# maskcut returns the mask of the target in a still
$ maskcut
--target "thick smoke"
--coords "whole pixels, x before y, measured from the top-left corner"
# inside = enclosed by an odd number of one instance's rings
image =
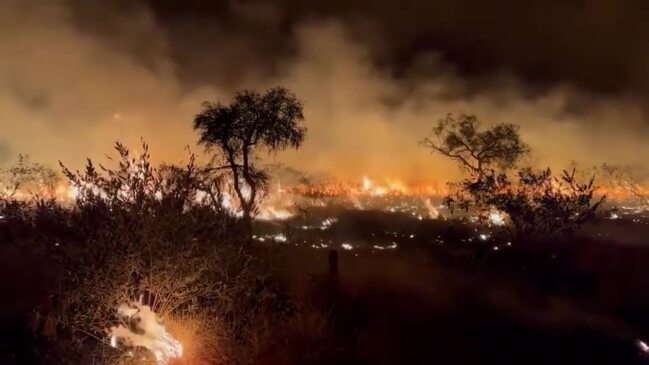
[[[200,90],[183,91],[165,54],[164,37],[158,33],[153,20],[145,8],[127,17],[106,13],[108,17],[115,15],[114,28],[127,28],[110,35],[95,35],[81,31],[75,22],[75,10],[62,1],[40,2],[4,0],[0,6],[0,23],[3,29],[0,33],[0,112],[5,139],[9,141],[12,151],[31,154],[33,159],[53,163],[60,160],[76,165],[87,156],[99,157],[110,150],[113,141],[118,138],[132,145],[142,136],[155,145],[156,154],[168,159],[180,157],[184,145],[193,141],[190,119],[205,98],[217,97],[213,90],[203,95]],[[147,51],[150,62],[146,63],[128,51],[128,44],[136,39]]]
[[[355,35],[347,18],[306,18],[291,26],[284,39],[278,29],[283,26],[281,10],[268,6],[235,6],[233,20],[239,25],[227,28],[217,23],[206,26],[203,20],[176,22],[173,27],[162,25],[153,10],[143,4],[94,8],[71,1],[55,0],[47,2],[0,0],[0,116],[4,134],[0,143],[3,154],[28,153],[36,160],[52,164],[59,160],[78,167],[86,157],[102,158],[116,138],[135,146],[141,136],[150,144],[154,158],[174,162],[185,158],[184,147],[196,143],[190,122],[204,100],[228,100],[238,88],[263,88],[279,84],[293,89],[304,102],[309,133],[304,148],[269,158],[311,172],[325,172],[347,178],[359,178],[364,175],[401,179],[412,182],[431,181],[443,182],[458,175],[457,168],[417,145],[438,119],[449,113],[476,113],[485,123],[508,122],[519,124],[524,137],[535,150],[528,163],[556,168],[567,167],[572,160],[589,166],[604,163],[645,166],[649,147],[645,142],[649,132],[641,104],[631,97],[596,96],[564,83],[539,91],[507,72],[473,78],[462,75],[437,52],[420,52],[399,76],[376,64],[376,55],[384,49]],[[284,45],[280,49],[265,49],[257,38],[263,34]]]

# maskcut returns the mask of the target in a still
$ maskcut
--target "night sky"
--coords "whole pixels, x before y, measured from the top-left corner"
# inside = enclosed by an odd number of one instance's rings
[[[448,113],[475,113],[486,123],[508,122],[520,125],[524,137],[536,151],[529,162],[561,168],[573,161],[590,166],[607,162],[644,168],[649,130],[646,107],[649,94],[649,41],[649,7],[641,1],[400,1],[201,1],[197,0],[103,1],[64,0],[42,1],[0,0],[0,122],[6,131],[0,145],[0,157],[6,161],[20,151],[50,163],[59,159],[75,164],[87,156],[102,156],[114,140],[136,141],[142,136],[151,144],[153,155],[166,160],[181,159],[183,146],[196,142],[190,122],[204,100],[228,100],[236,89],[260,89],[279,84],[293,89],[304,102],[309,136],[301,152],[278,155],[277,159],[297,167],[351,177],[369,174],[424,181],[452,175],[457,172],[441,158],[431,156],[416,144],[436,121]]]

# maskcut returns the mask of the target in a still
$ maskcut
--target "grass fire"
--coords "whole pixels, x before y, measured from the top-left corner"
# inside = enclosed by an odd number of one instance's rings
[[[647,76],[642,65],[647,46],[636,36],[646,30],[646,11],[625,2],[556,2],[545,5],[436,1],[390,2],[200,1],[134,1],[0,0],[0,115],[4,132],[0,143],[0,364],[310,365],[345,364],[649,364],[649,194]]]

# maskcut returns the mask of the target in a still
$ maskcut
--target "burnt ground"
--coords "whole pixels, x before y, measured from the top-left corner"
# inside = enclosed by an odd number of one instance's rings
[[[645,364],[649,362],[638,341],[649,338],[649,243],[646,239],[649,228],[649,219],[641,214],[628,214],[617,220],[604,219],[594,222],[569,239],[544,239],[511,243],[496,227],[460,226],[441,220],[420,220],[412,215],[380,212],[344,211],[336,213],[336,222],[322,226],[326,213],[308,223],[298,221],[260,225],[260,237],[267,237],[261,244],[283,245],[286,255],[284,273],[296,297],[310,286],[308,277],[326,272],[328,250],[336,249],[340,257],[341,303],[349,303],[331,320],[336,326],[346,328],[344,348],[327,360],[312,358],[299,353],[314,350],[294,348],[282,350],[291,353],[283,358],[295,363],[401,364]],[[286,236],[287,242],[269,242],[278,231]]]
[[[326,274],[328,251],[334,249],[338,251],[340,288],[335,294],[336,308],[318,313],[329,323],[329,329],[304,327],[299,331],[286,330],[277,335],[278,343],[258,363],[332,364],[647,364],[649,359],[638,341],[649,340],[649,241],[649,219],[641,214],[628,214],[617,220],[604,219],[591,223],[571,239],[552,239],[511,242],[495,228],[453,224],[443,220],[421,220],[411,214],[342,210],[316,213],[308,221],[295,219],[287,222],[265,222],[257,224],[258,245],[274,245],[281,255],[280,272],[292,297],[298,302],[314,294],[312,288]],[[48,282],[48,275],[42,263],[27,253],[10,247],[2,247],[1,296],[0,364],[26,364],[38,362],[25,321]],[[336,218],[323,225],[323,220]]]

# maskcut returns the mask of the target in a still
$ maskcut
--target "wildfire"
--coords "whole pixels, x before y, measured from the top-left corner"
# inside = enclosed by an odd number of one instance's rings
[[[493,211],[489,212],[488,219],[489,223],[494,226],[504,226],[506,223],[506,216],[505,214],[501,212],[496,210],[491,210]]]
[[[357,194],[374,196],[377,197],[381,197],[387,195],[419,195],[421,192],[419,188],[415,187],[409,187],[401,181],[399,180],[386,179],[385,184],[381,185],[376,184],[366,176],[364,176],[360,186],[360,191],[352,186],[349,190]],[[434,190],[433,188],[428,190]]]
[[[259,213],[256,218],[260,220],[283,220],[288,219],[294,216],[294,214],[288,210],[283,208],[276,208],[272,206],[262,206]]]
[[[322,207],[337,204],[360,210],[373,210],[377,209],[412,214],[420,220],[427,219],[437,219],[443,216],[444,207],[432,203],[436,198],[446,195],[448,191],[447,187],[441,188],[434,184],[420,184],[406,183],[402,180],[389,178],[379,179],[364,176],[356,181],[332,180],[327,182],[313,183],[282,184],[279,180],[272,184],[270,189],[262,194],[265,198],[257,208],[256,220],[286,220],[294,217],[300,207]],[[29,200],[35,197],[55,199],[65,204],[71,204],[87,191],[94,194],[105,195],[98,187],[90,185],[75,186],[58,181],[55,185],[33,184],[16,189],[0,186],[0,193],[18,200]],[[236,216],[242,216],[242,211],[229,183],[225,183],[221,195],[221,206]],[[631,201],[629,191],[622,186],[602,186],[599,193],[607,195],[610,201]],[[509,218],[501,212],[491,211],[486,218],[491,226],[505,226]],[[142,176],[140,164],[135,163],[131,168],[131,173],[138,178]],[[199,191],[194,199],[198,202],[206,202],[207,193]],[[243,195],[248,196],[249,190],[244,184]],[[161,192],[155,191],[156,197],[160,198]],[[119,193],[127,196],[127,190]],[[642,204],[643,209],[647,209],[648,205]]]
[[[431,199],[426,198],[428,199],[424,199],[424,202],[425,206],[429,213],[429,217],[432,219],[436,219],[438,218],[440,214],[437,208],[433,206],[430,200]]]
[[[293,189],[294,193],[304,196],[329,198],[336,197],[355,197],[351,199],[364,196],[378,197],[391,196],[438,196],[446,194],[446,189],[441,189],[434,185],[418,184],[406,184],[402,180],[386,178],[381,184],[374,181],[365,175],[360,181],[343,181],[337,180],[325,183],[306,184],[298,185]]]
[[[168,364],[170,360],[181,357],[183,352],[183,345],[177,340],[167,331],[158,315],[147,305],[142,304],[141,297],[139,301],[128,304],[123,304],[118,307],[118,314],[121,324],[114,326],[110,329],[110,343],[113,348],[123,348],[128,350],[129,355],[134,356],[134,351],[138,348],[145,348],[152,354],[157,365],[164,365]]]
[[[372,187],[373,185],[370,179],[366,176],[364,176],[362,182],[362,188],[364,191],[368,191],[373,188]]]

